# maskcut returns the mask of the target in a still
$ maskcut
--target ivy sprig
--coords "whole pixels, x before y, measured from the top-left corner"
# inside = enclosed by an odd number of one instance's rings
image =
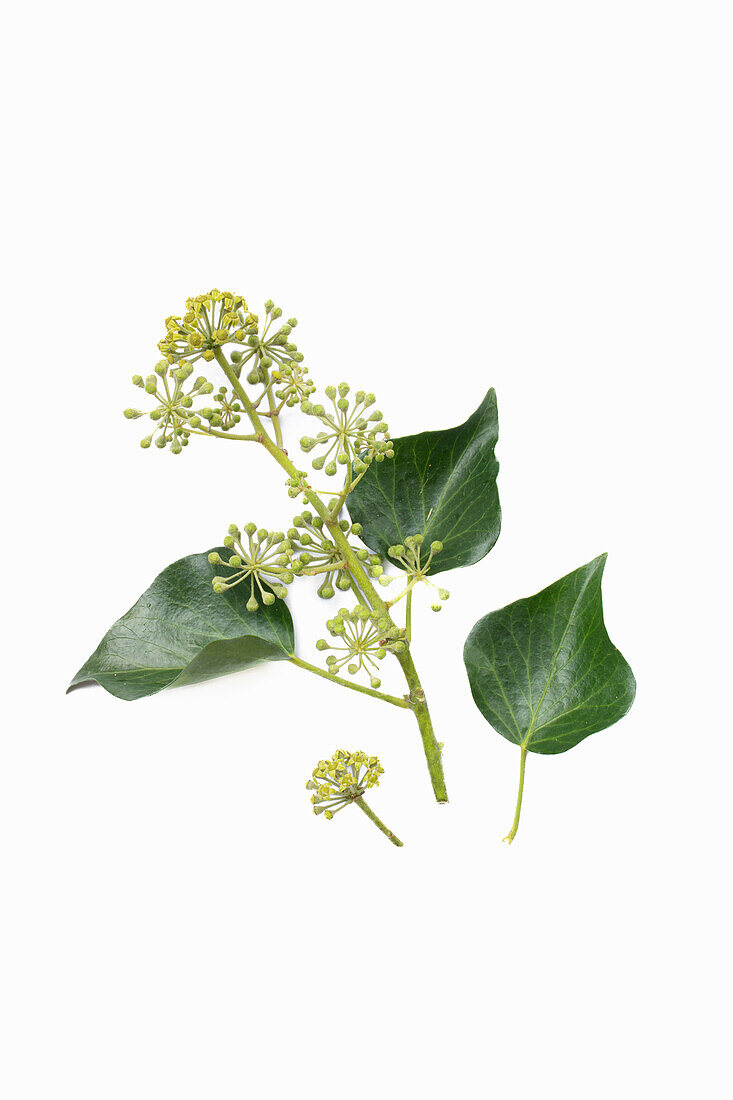
[[[140,443],[181,454],[193,438],[206,437],[262,446],[279,469],[288,498],[300,501],[300,512],[272,528],[231,524],[221,546],[183,558],[164,569],[134,606],[113,625],[69,686],[93,679],[117,697],[130,700],[243,669],[265,660],[281,660],[326,680],[414,714],[436,801],[447,802],[442,755],[413,653],[412,599],[429,591],[430,607],[439,612],[450,593],[433,580],[438,573],[475,564],[489,553],[500,534],[501,514],[497,485],[498,411],[493,389],[462,425],[393,438],[375,394],[343,382],[326,385],[321,397],[292,335],[298,322],[270,300],[255,314],[240,293],[215,290],[187,299],[182,314],[168,316],[158,348],[162,357],[149,375],[135,374],[132,383],[153,401],[147,415],[153,427]],[[605,634],[600,607],[601,558],[541,593],[479,620],[467,641],[464,655],[473,697],[489,722],[520,747],[520,791],[510,841],[517,832],[527,752],[560,752],[620,717],[633,700],[632,674]],[[363,802],[364,775],[378,775],[368,757],[340,751],[325,768],[315,806],[328,816],[353,800],[398,844]],[[320,597],[341,601],[315,644],[324,664],[313,664],[297,653],[292,618],[286,601],[291,584],[313,582]],[[382,662],[395,661],[406,681],[403,695],[382,691]],[[283,426],[292,421],[311,469],[303,471],[284,445]],[[128,407],[124,416],[135,421],[146,415],[142,409]],[[218,373],[213,380],[195,370]]]

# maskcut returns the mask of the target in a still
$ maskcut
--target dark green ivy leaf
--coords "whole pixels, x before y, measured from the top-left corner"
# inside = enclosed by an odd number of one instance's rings
[[[447,430],[425,432],[393,440],[394,458],[372,465],[346,501],[353,521],[363,525],[362,539],[369,548],[385,557],[390,546],[401,544],[408,535],[424,534],[426,547],[435,539],[443,543],[443,550],[432,559],[430,572],[435,573],[475,563],[485,556],[495,544],[500,532],[501,514],[496,480],[499,467],[494,451],[498,436],[498,417],[495,391],[491,388],[478,408],[464,424]]]
[[[211,578],[223,568],[209,564],[207,554],[196,554],[179,559],[162,571],[133,607],[111,627],[95,651],[72,680],[69,689],[88,681],[95,681],[118,698],[132,700],[153,694],[167,687],[191,684],[241,670],[262,661],[290,659],[294,649],[293,623],[289,610],[282,600],[251,614],[244,608],[251,591],[245,582],[220,595],[213,591]]]
[[[486,720],[505,738],[535,753],[554,754],[569,750],[586,737],[613,724],[629,710],[634,699],[636,684],[630,666],[610,641],[603,620],[601,581],[606,559],[605,554],[560,579],[534,596],[519,600],[478,620],[464,645],[464,659],[474,700]]]

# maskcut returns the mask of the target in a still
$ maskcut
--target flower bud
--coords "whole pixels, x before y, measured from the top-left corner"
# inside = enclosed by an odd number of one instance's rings
[[[430,548],[433,553],[440,553],[443,549],[443,543],[437,540],[432,542]]]
[[[125,418],[130,419],[137,419],[143,416],[143,412],[139,410],[132,408],[125,409],[123,414]]]
[[[213,551],[208,556],[208,560],[210,564],[214,565],[221,564],[222,560],[218,552]]]
[[[251,596],[246,603],[246,610],[252,613],[258,611],[259,605],[257,601],[254,596]]]

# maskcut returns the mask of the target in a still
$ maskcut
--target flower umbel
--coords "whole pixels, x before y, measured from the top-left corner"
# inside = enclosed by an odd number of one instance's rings
[[[185,360],[192,363],[201,358],[210,361],[214,359],[216,350],[229,342],[244,344],[249,336],[257,332],[258,317],[250,312],[246,302],[241,295],[215,289],[206,294],[186,299],[186,312],[182,317],[171,315],[165,320],[166,334],[157,347],[169,362],[178,362]]]
[[[250,578],[250,597],[245,605],[248,612],[258,611],[259,603],[255,591],[255,584],[262,602],[266,607],[274,604],[276,598],[284,599],[287,594],[286,585],[293,581],[294,575],[288,566],[288,544],[282,532],[269,532],[265,529],[257,529],[255,523],[245,525],[246,545],[243,534],[235,524],[230,525],[228,534],[223,541],[225,546],[234,551],[228,561],[224,561],[218,552],[214,551],[209,555],[209,562],[214,565],[227,565],[236,571],[230,577],[215,576],[212,581],[214,592],[222,593]]]
[[[352,677],[362,670],[369,675],[372,688],[378,688],[382,683],[374,673],[379,671],[377,661],[381,661],[388,652],[398,653],[405,649],[404,632],[390,623],[388,619],[379,617],[365,605],[360,604],[351,611],[341,607],[334,619],[327,620],[326,626],[333,638],[338,639],[341,644],[328,643],[324,638],[317,641],[319,651],[332,650],[326,658],[329,672],[334,675],[344,666]]]
[[[330,760],[320,760],[305,788],[314,792],[311,797],[314,814],[323,814],[329,820],[340,810],[352,803],[356,804],[396,846],[403,846],[401,841],[384,825],[363,800],[363,795],[366,790],[379,784],[379,777],[385,772],[376,756],[368,756],[363,752],[337,750]]]
[[[307,509],[293,519],[294,526],[288,530],[287,535],[291,548],[291,569],[297,575],[324,575],[318,590],[318,595],[327,600],[335,595],[334,586],[344,592],[352,588],[352,581],[343,553],[328,535],[323,519]],[[352,547],[358,559],[372,576],[379,575],[373,572],[380,564],[381,559],[364,548]],[[347,520],[341,520],[338,525],[343,534],[360,536],[362,529],[360,524],[352,524]]]
[[[195,379],[187,393],[183,389],[194,368],[187,362],[177,367],[170,366],[166,359],[156,365],[154,372],[144,379],[139,375],[133,376],[132,383],[155,397],[159,404],[148,414],[157,426],[153,432],[141,440],[141,446],[145,449],[150,447],[152,442],[161,449],[169,444],[173,453],[181,453],[183,447],[188,445],[189,437],[192,431],[206,431],[206,427],[201,425],[204,419],[214,423],[217,417],[213,409],[206,407],[193,411],[194,400],[212,392],[214,386],[202,376]],[[124,412],[126,419],[137,419],[144,415],[142,411],[129,407]]]
[[[338,387],[328,386],[325,391],[334,409],[333,413],[327,412],[323,405],[305,401],[301,405],[303,412],[319,418],[327,430],[319,432],[315,437],[303,436],[300,441],[301,448],[307,453],[317,446],[326,447],[326,451],[311,461],[313,468],[334,477],[339,466],[352,467],[355,474],[363,474],[372,460],[382,461],[394,456],[387,425],[382,419],[382,413],[378,410],[366,413],[376,400],[375,395],[357,391],[354,396],[354,404],[352,409],[347,396],[350,390],[348,383],[341,383]]]
[[[438,595],[438,601],[446,601],[450,594],[448,590],[435,585],[427,576],[434,555],[443,551],[443,544],[438,540],[431,542],[429,554],[426,559],[422,561],[422,548],[425,537],[421,534],[406,536],[404,545],[400,544],[388,548],[388,555],[399,563],[408,576],[408,584],[400,595],[391,600],[388,606],[392,606],[399,600],[408,594],[417,583],[423,583],[434,589]],[[379,579],[379,583],[384,586],[391,584],[397,577],[382,575]],[[436,602],[431,605],[433,611],[440,611],[442,606],[441,602]]]

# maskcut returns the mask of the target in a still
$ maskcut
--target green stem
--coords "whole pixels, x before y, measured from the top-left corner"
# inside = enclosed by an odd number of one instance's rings
[[[527,748],[523,744],[520,748],[521,753],[520,760],[520,770],[518,791],[515,814],[512,826],[509,833],[502,839],[509,844],[512,842],[517,832],[520,818],[522,804]]]
[[[329,681],[351,689],[377,698],[402,708],[410,709],[411,705],[407,699],[394,696],[348,681],[315,666],[294,656],[290,658],[291,663],[301,668],[324,678]]]
[[[417,721],[436,800],[441,804],[448,801],[440,751],[419,677],[408,647],[404,651],[395,654],[410,689],[409,701]],[[305,489],[303,495],[323,520],[334,541],[341,551],[349,570],[374,611],[392,623],[388,609],[371,582],[362,564],[339,526],[338,521],[329,511],[318,495],[310,489]],[[248,415],[260,442],[290,477],[297,477],[299,472],[284,450],[276,445],[267,432],[249,397],[221,349],[215,349],[215,357]]]
[[[402,668],[410,690],[410,703],[418,724],[427,763],[435,796],[438,803],[447,803],[448,799],[442,763],[442,754],[434,732],[428,707],[418,674],[408,648],[395,655]]]
[[[396,837],[394,833],[386,827],[369,806],[364,801],[361,797],[353,800],[366,815],[394,845],[401,847],[404,843]]]
[[[276,444],[281,448],[283,447],[283,439],[282,432],[279,420],[279,415],[277,411],[274,396],[272,390],[272,380],[267,376],[267,394],[269,410],[269,416],[274,427]]]
[[[240,435],[229,433],[219,432],[214,429],[188,429],[192,434],[196,434],[237,441],[249,441],[258,442],[259,438],[257,434],[250,434]]]
[[[411,622],[412,600],[412,589],[408,588],[406,595],[406,604],[405,623],[406,639],[409,643],[411,640]]]

